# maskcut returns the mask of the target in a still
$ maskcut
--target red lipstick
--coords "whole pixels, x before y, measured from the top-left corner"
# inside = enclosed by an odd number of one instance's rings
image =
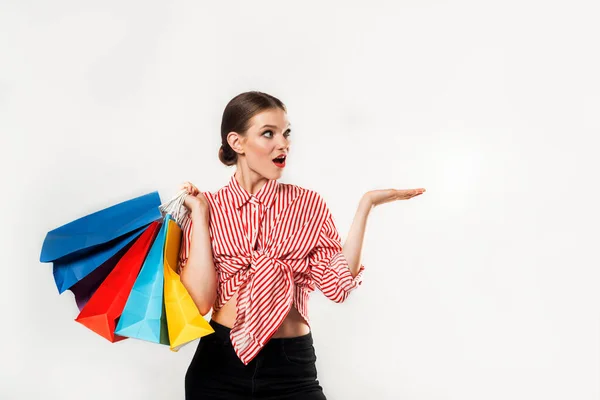
[[[280,168],[284,168],[286,163],[286,156],[287,155],[283,154],[278,157],[274,159],[273,158],[273,163]]]

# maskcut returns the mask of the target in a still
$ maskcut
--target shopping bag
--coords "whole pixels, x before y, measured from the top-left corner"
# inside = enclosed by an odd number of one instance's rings
[[[169,218],[168,214],[162,219],[160,229],[152,245],[130,292],[114,333],[118,335],[140,339],[162,344],[169,344],[163,298],[164,274],[164,248]]]
[[[40,262],[51,262],[70,255],[76,258],[93,250],[97,246],[106,243],[145,226],[156,220],[161,219],[162,215],[158,208],[161,203],[158,192],[153,192],[128,200],[83,217],[48,232],[43,243],[40,258]]]
[[[215,331],[199,312],[191,297],[181,282],[180,277],[176,271],[178,263],[180,249],[182,241],[182,231],[178,224],[173,219],[169,218],[168,222],[164,254],[164,301],[166,313],[169,338],[171,350],[176,351],[182,346],[196,339],[214,332]]]
[[[108,261],[122,250],[142,233],[146,226],[144,226],[122,236],[117,239],[97,247],[91,252],[84,254],[70,255],[57,260],[53,262],[53,274],[59,293],[62,293],[81,280],[97,268]]]
[[[126,252],[131,248],[133,244],[137,242],[142,235],[138,236],[106,261],[82,279],[77,282],[72,286],[69,289],[74,295],[76,302],[78,309],[79,307],[80,312],[100,285],[113,270]]]
[[[120,258],[112,271],[102,282],[81,311],[75,320],[110,341],[115,342],[126,338],[114,333],[117,321],[121,314],[136,279],[160,228],[160,221],[155,221],[149,225],[124,255]],[[79,282],[74,288],[80,284]]]

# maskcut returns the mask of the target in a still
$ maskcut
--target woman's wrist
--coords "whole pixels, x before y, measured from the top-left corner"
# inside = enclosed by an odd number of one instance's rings
[[[373,203],[371,199],[368,195],[367,193],[360,198],[358,209],[368,212],[373,208]]]

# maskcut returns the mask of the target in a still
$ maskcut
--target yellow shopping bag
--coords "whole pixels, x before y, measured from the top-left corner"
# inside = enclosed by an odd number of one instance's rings
[[[196,339],[214,332],[212,327],[199,312],[191,297],[181,282],[180,277],[176,272],[179,255],[182,233],[181,229],[173,219],[169,218],[164,253],[164,302],[171,350],[178,351],[180,347],[187,343]]]

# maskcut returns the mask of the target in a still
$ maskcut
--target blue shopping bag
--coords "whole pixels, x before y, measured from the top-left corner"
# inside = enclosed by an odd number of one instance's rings
[[[75,259],[94,252],[100,246],[147,226],[152,222],[163,218],[159,208],[161,202],[158,192],[153,192],[128,200],[83,217],[48,232],[44,240],[40,257],[40,262],[52,262],[68,256],[71,262]],[[64,264],[70,261],[59,263]]]
[[[164,252],[168,222],[172,218],[168,213],[162,220],[160,229],[151,247],[130,293],[114,333],[121,336],[135,338],[157,343],[169,345],[166,317],[163,298],[164,276]]]
[[[59,293],[62,293],[70,288],[75,284],[83,279],[103,264],[110,261],[112,257],[118,257],[122,249],[139,236],[147,226],[142,227],[123,236],[116,240],[95,248],[94,252],[76,257],[67,256],[53,262],[53,272],[55,283],[58,289]]]

